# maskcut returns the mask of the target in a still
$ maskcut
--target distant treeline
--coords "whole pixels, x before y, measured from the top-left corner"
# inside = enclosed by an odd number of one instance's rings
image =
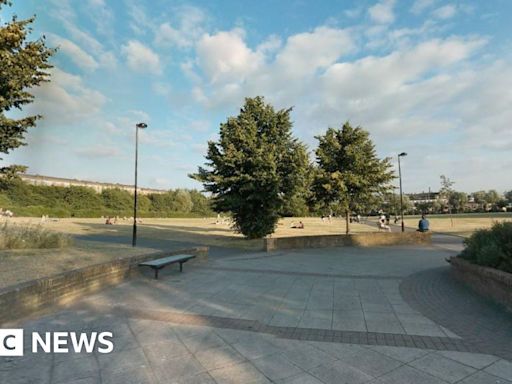
[[[17,216],[36,216],[49,215],[55,217],[89,217],[110,216],[129,217],[133,216],[133,209],[134,197],[128,191],[116,188],[106,189],[99,193],[91,188],[79,186],[64,187],[31,185],[18,179],[7,180],[3,178],[0,182],[0,208],[11,210]],[[143,217],[202,217],[214,215],[208,197],[196,190],[176,189],[160,194],[138,195],[138,216]]]

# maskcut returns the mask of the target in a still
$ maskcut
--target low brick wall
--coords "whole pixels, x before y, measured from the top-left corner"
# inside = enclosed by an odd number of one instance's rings
[[[285,237],[279,238],[264,238],[264,248],[267,252],[275,250],[284,249],[318,248],[327,247],[354,246],[360,246],[365,247],[391,245],[422,244],[427,244],[431,243],[431,233],[409,232],[399,232],[395,233],[383,232],[374,232],[370,233],[365,233],[349,235],[330,235],[308,236]]]
[[[69,303],[83,295],[94,292],[104,287],[115,285],[132,276],[139,273],[138,263],[160,257],[184,253],[195,254],[196,258],[190,261],[195,263],[207,261],[208,255],[208,247],[198,247],[169,252],[159,252],[131,257],[89,266],[75,270],[67,271],[57,275],[23,283],[0,290],[0,324],[21,319],[37,312],[44,311],[55,305],[61,305]]]
[[[458,257],[452,257],[450,260],[452,271],[456,278],[465,283],[481,295],[491,299],[504,306],[510,311],[512,311],[512,274],[492,268],[476,265]]]

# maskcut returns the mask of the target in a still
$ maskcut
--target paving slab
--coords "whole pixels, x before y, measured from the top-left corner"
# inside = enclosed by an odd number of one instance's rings
[[[511,343],[507,344],[512,317],[496,308],[483,305],[462,287],[450,288],[443,274],[444,258],[450,253],[441,247],[415,247],[349,248],[289,251],[274,254],[248,253],[213,259],[203,266],[189,266],[186,275],[170,271],[157,281],[145,277],[135,278],[77,301],[71,306],[47,315],[20,323],[26,330],[48,331],[53,330],[110,331],[114,333],[115,350],[110,354],[29,354],[17,360],[0,358],[0,383],[7,383],[201,383],[398,383],[512,383]],[[420,305],[410,297],[423,298],[429,305]],[[439,317],[439,306],[445,313]]]
[[[485,369],[486,372],[507,380],[512,381],[512,362],[503,360],[499,360],[494,363]]]
[[[459,381],[476,372],[475,369],[435,353],[431,353],[419,359],[413,361],[408,364],[423,371],[439,378],[447,382],[452,383]]]

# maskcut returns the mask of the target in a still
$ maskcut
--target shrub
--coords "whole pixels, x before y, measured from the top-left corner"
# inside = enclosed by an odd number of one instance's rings
[[[51,231],[46,229],[41,226],[8,224],[8,222],[4,222],[0,227],[0,249],[40,248],[63,248],[69,246],[72,241],[71,237],[68,235]]]
[[[475,232],[474,234],[464,241],[465,248],[459,256],[464,259],[476,264],[491,267],[512,273],[512,222],[495,222],[491,229],[482,229]]]

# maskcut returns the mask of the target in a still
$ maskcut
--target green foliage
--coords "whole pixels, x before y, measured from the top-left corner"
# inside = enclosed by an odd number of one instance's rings
[[[386,193],[384,196],[384,210],[388,213],[393,214],[400,215],[400,194],[392,193]],[[405,213],[413,210],[414,206],[408,196],[404,195],[402,197],[402,206]]]
[[[180,212],[187,213],[191,212],[192,208],[193,208],[193,204],[192,200],[188,191],[181,189],[177,190],[169,193],[171,194],[171,198],[170,211],[175,212]]]
[[[491,229],[482,229],[475,232],[468,238],[464,240],[465,248],[459,256],[473,263],[494,268],[500,269],[504,271],[512,273],[512,222],[496,222]]]
[[[103,205],[108,209],[120,211],[126,211],[133,210],[133,204],[134,200],[132,195],[128,191],[117,188],[102,189],[101,196],[103,200]]]
[[[502,208],[507,206],[507,202],[506,197],[502,196],[496,190],[482,191],[484,190],[472,193],[472,198],[473,196],[474,201],[480,205],[479,209],[482,211],[495,210]]]
[[[27,184],[18,178],[7,180],[1,177],[0,190],[0,208],[9,209],[19,216],[32,216],[39,217],[43,215],[49,215],[53,217],[77,217],[124,216],[129,217],[133,216],[133,195],[127,191],[115,188],[103,190],[102,194],[96,193],[94,189],[80,186],[61,187],[53,186],[44,186]],[[208,198],[197,191],[177,190],[179,191],[170,191],[162,194],[138,195],[138,217],[201,217],[213,215]]]
[[[45,71],[53,67],[47,62],[55,50],[48,48],[45,44],[44,38],[28,42],[27,37],[32,31],[31,25],[35,17],[25,20],[18,20],[14,18],[9,22],[0,27],[0,149],[0,153],[7,154],[12,150],[24,145],[24,136],[29,128],[34,127],[39,116],[28,116],[17,119],[9,118],[4,114],[15,109],[22,110],[22,107],[32,102],[34,97],[29,91],[34,87],[49,80],[49,74]],[[12,173],[20,170],[19,166],[0,168],[0,173]],[[10,5],[9,1],[0,1],[0,8],[4,5]]]
[[[466,193],[462,192],[460,192],[452,191],[449,196],[448,201],[449,205],[453,208],[455,212],[464,212],[466,204],[468,203],[468,198]]]
[[[248,238],[260,238],[274,232],[280,213],[282,213],[287,200],[300,198],[304,193],[301,189],[307,183],[309,162],[305,146],[291,135],[290,109],[275,111],[271,105],[265,103],[263,97],[247,98],[238,116],[230,118],[220,126],[220,138],[218,142],[209,141],[208,146],[206,169],[200,166],[197,173],[189,176],[203,183],[205,190],[212,193],[214,208],[217,212],[229,212],[233,216],[235,229]]]
[[[319,141],[319,145],[316,151],[316,156],[318,167],[313,185],[313,190],[317,201],[322,203],[325,207],[334,211],[341,210],[347,216],[347,234],[349,231],[349,224],[348,217],[350,213],[362,211],[379,194],[385,193],[391,189],[390,183],[394,178],[389,157],[381,160],[377,157],[374,145],[369,137],[369,133],[360,127],[353,128],[347,121],[340,129],[329,128],[325,134],[316,137]]]
[[[201,193],[195,190],[190,190],[189,192],[192,203],[192,213],[197,214],[201,216],[210,216],[214,213],[211,208],[209,200]]]
[[[71,237],[65,234],[50,231],[40,226],[21,225],[11,224],[4,222],[0,228],[0,249],[41,248],[61,248],[69,246],[72,241]]]

